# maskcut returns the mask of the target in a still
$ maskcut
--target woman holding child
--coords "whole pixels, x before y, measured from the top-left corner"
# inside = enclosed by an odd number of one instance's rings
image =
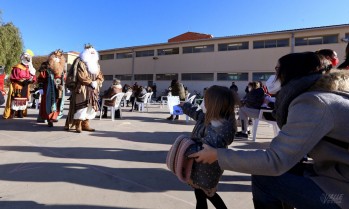
[[[252,188],[253,200],[255,208],[285,208],[286,205],[292,208],[347,208],[349,204],[349,130],[346,126],[349,122],[349,71],[332,71],[327,74],[322,74],[320,58],[313,52],[287,54],[280,58],[276,67],[276,77],[281,83],[281,89],[276,97],[275,112],[276,120],[281,130],[278,135],[274,137],[267,149],[253,150],[240,150],[221,148],[217,149],[204,144],[204,149],[191,155],[197,162],[210,163],[218,162],[219,166],[223,169],[252,174]],[[311,158],[313,162],[300,163],[301,159],[307,155]]]

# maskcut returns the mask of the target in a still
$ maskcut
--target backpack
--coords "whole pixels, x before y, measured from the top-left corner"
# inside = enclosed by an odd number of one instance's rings
[[[77,69],[78,65],[81,60],[79,57],[75,59],[68,72],[67,73],[66,81],[65,84],[67,89],[71,91],[75,89],[76,87],[76,77]]]

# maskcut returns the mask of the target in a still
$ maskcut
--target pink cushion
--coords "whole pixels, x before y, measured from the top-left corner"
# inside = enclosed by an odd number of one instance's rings
[[[193,159],[188,159],[185,155],[186,150],[188,149],[190,145],[195,144],[190,138],[184,135],[179,135],[181,136],[178,136],[174,143],[171,147],[168,153],[166,160],[167,167],[177,176],[179,180],[185,183],[189,181],[193,163]]]

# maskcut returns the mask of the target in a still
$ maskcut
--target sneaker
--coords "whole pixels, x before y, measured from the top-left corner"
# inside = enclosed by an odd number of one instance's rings
[[[237,132],[235,135],[236,138],[241,138],[248,139],[248,134],[240,132]]]

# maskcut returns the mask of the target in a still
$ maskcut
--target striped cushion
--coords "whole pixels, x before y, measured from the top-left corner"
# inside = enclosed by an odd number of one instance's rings
[[[190,159],[185,156],[185,153],[190,146],[196,143],[188,137],[184,135],[181,135],[177,137],[177,138],[167,154],[166,163],[168,168],[177,176],[179,180],[185,183],[189,181],[191,173],[193,163],[194,159]]]

